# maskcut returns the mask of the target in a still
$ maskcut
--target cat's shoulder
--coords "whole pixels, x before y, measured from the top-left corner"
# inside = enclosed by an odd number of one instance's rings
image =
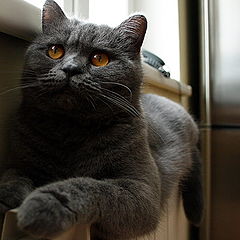
[[[142,94],[141,101],[145,118],[147,121],[149,123],[156,128],[168,128],[174,131],[180,131],[185,130],[190,132],[196,136],[198,132],[197,126],[191,115],[187,112],[183,106],[167,98],[153,94]]]
[[[144,111],[149,112],[163,113],[174,114],[175,116],[180,114],[181,115],[188,115],[187,111],[184,108],[184,107],[177,103],[165,97],[153,94],[142,94],[141,96],[141,100]]]

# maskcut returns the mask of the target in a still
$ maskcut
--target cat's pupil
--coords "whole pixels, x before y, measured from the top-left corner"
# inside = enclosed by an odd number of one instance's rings
[[[53,48],[54,53],[56,54],[58,50],[58,49],[55,45]]]
[[[98,55],[97,54],[97,59],[100,63],[102,60],[102,56]]]
[[[59,50],[60,49],[56,46],[54,46],[53,45],[52,50],[55,55]]]

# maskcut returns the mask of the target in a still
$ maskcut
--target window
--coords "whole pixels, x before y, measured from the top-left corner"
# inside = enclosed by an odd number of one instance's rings
[[[107,24],[111,26],[116,26],[120,23],[129,15],[128,10],[128,0],[123,0],[119,1],[113,0],[100,0],[102,1],[96,0],[89,0],[89,20],[92,22],[102,24]]]
[[[103,0],[55,0],[64,10],[68,16],[74,16],[85,19],[89,19],[89,21],[100,24],[107,24],[111,26],[115,26],[122,22],[128,15],[134,12],[139,12],[144,14],[148,20],[148,30],[144,41],[143,48],[154,53],[164,60],[165,63],[171,74],[171,77],[179,81],[180,78],[180,61],[179,38],[178,4],[178,0]],[[32,4],[40,9],[46,0],[23,0]],[[22,24],[22,25],[26,24],[27,20]],[[33,21],[28,21],[29,25]],[[19,24],[17,20],[15,24]],[[7,0],[3,2],[8,2]]]
[[[130,14],[134,12],[139,12],[144,14],[148,20],[148,28],[145,40],[143,46],[145,49],[150,51],[157,55],[165,61],[167,67],[171,74],[171,77],[177,80],[180,80],[180,61],[179,38],[178,2],[178,0],[138,0],[89,0],[89,9],[88,16],[90,21],[100,24],[104,23],[113,26],[117,25]]]
[[[180,61],[179,38],[178,2],[178,0],[138,0],[89,0],[89,20],[98,24],[105,23],[113,26],[117,25],[130,14],[134,12],[139,12],[144,14],[148,20],[148,28],[145,40],[143,46],[145,49],[150,51],[157,55],[165,61],[167,67],[171,73],[171,77],[177,80],[180,80]]]
[[[157,55],[164,60],[168,69],[171,73],[171,77],[177,80],[180,80],[180,56],[179,35],[178,4],[178,0],[134,0],[134,11],[142,12],[147,17],[148,21],[148,28],[146,36],[143,47]]]

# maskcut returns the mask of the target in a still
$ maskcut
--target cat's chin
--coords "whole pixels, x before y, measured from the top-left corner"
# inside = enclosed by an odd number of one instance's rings
[[[51,99],[53,103],[54,106],[56,106],[56,108],[60,110],[67,111],[79,110],[83,108],[87,107],[86,93],[82,92],[75,91],[69,88],[67,88],[60,91],[56,92],[52,94]]]
[[[74,110],[72,109],[76,108],[76,102],[73,98],[63,94],[58,96],[57,96],[55,101],[57,105],[58,108],[65,110]]]
[[[73,110],[79,105],[77,101],[78,98],[79,100],[79,95],[78,97],[75,93],[68,89],[65,89],[65,90],[58,92],[54,93],[51,97],[52,97],[52,100],[58,109],[67,110],[65,111]]]

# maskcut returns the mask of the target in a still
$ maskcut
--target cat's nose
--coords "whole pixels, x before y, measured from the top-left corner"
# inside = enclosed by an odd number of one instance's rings
[[[69,77],[79,74],[83,73],[82,72],[82,71],[79,65],[78,64],[68,63],[70,64],[66,64],[61,68],[68,76]]]

